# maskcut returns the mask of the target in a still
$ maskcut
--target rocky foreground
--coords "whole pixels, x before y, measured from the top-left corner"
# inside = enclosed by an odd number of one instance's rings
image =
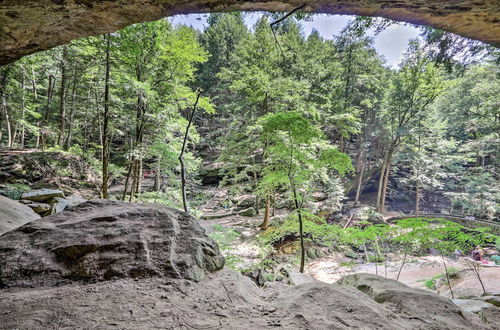
[[[463,311],[448,299],[424,290],[411,288],[399,282],[368,274],[349,275],[336,284],[327,284],[313,280],[294,286],[270,282],[262,289],[249,279],[233,271],[222,270],[224,260],[215,243],[207,237],[195,218],[182,212],[157,205],[134,204],[112,201],[92,201],[71,208],[61,213],[36,220],[0,237],[0,329],[62,328],[137,329],[160,328],[190,329],[227,328],[267,328],[271,327],[323,329],[360,328],[365,329],[494,329],[500,322],[498,307],[484,308],[481,317]]]

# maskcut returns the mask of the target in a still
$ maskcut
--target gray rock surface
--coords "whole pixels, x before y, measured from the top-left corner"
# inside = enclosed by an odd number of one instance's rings
[[[458,306],[464,311],[472,313],[479,313],[486,309],[492,307],[492,304],[480,300],[468,299],[452,299],[452,302]]]
[[[17,287],[50,286],[69,281],[100,281],[123,277],[141,278],[155,276],[174,278],[184,278],[199,281],[208,273],[223,268],[224,260],[215,242],[206,235],[196,219],[186,213],[159,205],[126,203],[117,201],[97,200],[84,203],[59,214],[46,217],[3,235],[0,239],[0,287]]]
[[[68,207],[72,207],[83,203],[87,201],[86,199],[80,196],[74,195],[70,196],[68,196],[65,198],[68,202]]]
[[[238,215],[242,216],[251,217],[255,216],[256,215],[256,211],[254,207],[251,207],[244,209],[238,212]]]
[[[254,206],[256,202],[256,197],[252,195],[241,195],[236,198],[235,201],[238,208],[246,208]]]
[[[68,207],[70,206],[70,202],[66,199],[61,197],[56,197],[52,199],[51,204],[51,213],[54,214],[59,213],[63,211]]]
[[[26,200],[30,200],[36,202],[42,202],[47,201],[55,197],[64,197],[64,193],[60,190],[48,189],[41,189],[37,190],[33,190],[22,194],[22,199]]]
[[[463,310],[456,305],[449,299],[445,297],[437,295],[427,290],[412,288],[398,281],[371,274],[361,273],[345,276],[336,283],[345,287],[351,287],[363,292],[369,296],[375,301],[385,306],[390,309],[404,310],[404,312],[412,318],[423,320],[428,323],[429,327],[439,329],[446,328],[467,329],[473,326],[466,318]]]
[[[284,329],[418,329],[422,330],[433,329],[495,329],[496,321],[489,313],[485,315],[488,323],[482,323],[477,315],[464,312],[463,323],[467,325],[458,327],[449,314],[439,315],[442,320],[438,325],[434,320],[440,311],[429,310],[426,318],[415,318],[412,311],[402,306],[386,306],[373,301],[370,297],[356,289],[327,284],[318,281],[294,286],[273,282],[261,289],[249,278],[228,270],[222,270],[210,274],[198,283],[181,279],[149,278],[138,280],[127,278],[104,282],[91,283],[86,285],[68,284],[57,287],[24,289],[12,288],[1,291],[0,307],[2,326],[7,329],[41,329],[54,328],[54,324],[67,329],[86,328],[149,329],[267,329],[277,327]],[[432,294],[428,297],[431,303],[436,295]]]
[[[319,282],[311,276],[307,274],[298,272],[290,272],[289,275],[289,283],[293,285],[298,285],[308,283],[310,283]]]
[[[34,202],[26,205],[31,208],[35,213],[41,214],[46,212],[50,210],[51,209],[51,205],[49,204],[37,202]]]
[[[40,216],[34,212],[31,208],[17,201],[12,200],[6,197],[0,195],[0,235],[15,229],[27,223],[40,218]]]
[[[500,307],[500,296],[497,295],[493,296],[484,296],[477,299],[491,304],[497,307]]]

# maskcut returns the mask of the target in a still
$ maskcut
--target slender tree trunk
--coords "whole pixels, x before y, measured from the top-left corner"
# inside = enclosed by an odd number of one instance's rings
[[[381,212],[381,204],[382,194],[384,182],[385,175],[386,169],[386,159],[384,159],[380,172],[380,176],[379,180],[378,189],[377,195],[376,208],[378,212]]]
[[[389,180],[390,173],[391,167],[391,160],[390,157],[386,166],[385,177],[384,177],[382,194],[380,204],[380,210],[381,212],[385,212],[386,211],[385,204],[387,192],[387,188]]]
[[[406,262],[407,254],[405,251],[404,255],[403,260],[398,272],[396,280],[399,280],[400,275],[403,268]]]
[[[125,201],[128,188],[129,182],[133,168],[134,161],[134,157],[132,157],[130,161],[129,167],[124,185],[124,188],[122,197],[122,201]]]
[[[13,67],[9,65],[5,67],[0,67],[0,107],[1,105],[0,112],[0,120],[1,118],[2,109],[5,114],[8,138],[8,145],[11,145],[11,128],[10,119],[8,115],[7,108],[7,104],[5,94],[8,82],[9,75],[12,68]],[[0,143],[1,141],[1,133],[2,129],[0,125]]]
[[[300,273],[304,273],[305,263],[305,247],[304,243],[303,226],[303,221],[301,212],[300,207],[298,201],[297,191],[296,190],[294,182],[292,186],[295,208],[297,212],[299,223],[299,229],[300,243],[301,251],[300,270],[299,268]]]
[[[22,70],[21,91],[21,130],[20,147],[24,149],[25,141],[25,122],[24,124],[25,118],[25,70],[23,65]]]
[[[418,217],[420,212],[420,183],[418,178],[417,176],[416,185],[416,192],[415,203],[416,201],[415,212],[416,216]]]
[[[13,142],[12,139],[13,132],[12,131],[12,124],[8,109],[7,108],[7,104],[6,100],[5,95],[3,95],[2,100],[2,107],[4,111],[6,123],[7,133],[8,142],[7,145],[9,148],[12,147]]]
[[[445,273],[447,281],[448,286],[453,300],[454,298],[454,294],[451,286],[450,279],[447,266],[445,260],[444,256],[445,255],[441,254],[443,263],[445,269]]]
[[[65,124],[65,105],[66,83],[66,68],[67,46],[63,46],[63,52],[62,59],[60,64],[61,66],[61,78],[60,97],[60,101],[59,124],[59,129],[57,141],[57,146],[63,147],[64,130]]]
[[[103,134],[102,157],[102,194],[104,199],[109,199],[108,185],[109,183],[109,115],[109,92],[110,70],[110,36],[108,33],[105,37],[106,41],[105,69],[105,79],[104,102]]]
[[[272,216],[275,216],[276,214],[276,191],[273,191],[272,209]]]
[[[64,143],[64,149],[67,150],[71,147],[71,143],[73,130],[73,126],[74,116],[76,109],[76,90],[77,84],[76,73],[76,69],[75,72],[75,77],[73,81],[72,94],[72,104],[69,116],[68,130],[66,139]]]
[[[254,189],[256,190],[258,186],[258,180],[257,171],[254,170],[253,173],[254,185]],[[255,204],[255,206],[256,214],[259,215],[259,211],[260,199],[258,194],[256,197]],[[255,160],[254,162],[254,167],[255,165]]]
[[[135,194],[135,190],[137,185],[137,180],[138,172],[137,174],[138,168],[138,161],[134,159],[132,173],[132,182],[130,190],[129,202],[131,202],[133,199]]]
[[[143,174],[143,160],[141,159],[138,160],[137,173],[137,180],[135,190],[136,194],[140,194],[141,192],[142,181],[143,177],[142,172]]]
[[[202,92],[198,91],[195,103],[192,110],[185,133],[181,150],[180,154],[178,158],[181,168],[181,185],[182,195],[183,207],[185,212],[189,212],[188,209],[187,199],[186,192],[186,178],[185,167],[183,157],[185,150],[190,127],[198,104],[201,93]]]
[[[463,259],[468,267],[476,276],[482,288],[484,294],[486,294],[486,292],[484,284],[480,275],[480,268],[478,264],[476,262],[470,261],[466,258],[463,258]]]
[[[44,150],[46,145],[46,140],[49,122],[49,120],[51,112],[51,106],[53,95],[55,84],[55,79],[53,75],[49,75],[49,78],[47,90],[47,100],[46,109],[43,120],[41,121],[40,132],[40,143],[42,146],[42,150]]]
[[[34,97],[36,100],[38,97],[36,81],[35,71],[34,71],[33,67],[31,67],[32,83],[32,85]]]
[[[364,157],[361,157],[360,171],[359,175],[359,179],[358,179],[356,192],[354,204],[355,206],[359,201],[360,196],[361,192],[361,188],[364,174],[365,167],[365,164]],[[364,151],[362,151],[363,153],[364,155]]]
[[[160,191],[161,185],[161,171],[160,162],[160,158],[158,158],[158,160],[156,164],[155,173],[153,190],[156,191]]]
[[[265,211],[263,223],[260,226],[262,230],[266,230],[269,227],[270,223],[270,216],[271,210],[270,196],[267,196],[266,201]]]

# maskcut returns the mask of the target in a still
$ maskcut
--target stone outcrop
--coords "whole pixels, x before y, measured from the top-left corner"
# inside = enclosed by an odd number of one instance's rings
[[[0,307],[2,326],[7,329],[28,329],[53,328],[55,323],[61,328],[96,328],[139,329],[268,329],[278,327],[282,329],[438,329],[467,329],[497,329],[494,316],[489,309],[484,312],[485,322],[480,321],[479,316],[464,312],[462,326],[456,326],[454,311],[429,310],[425,318],[414,317],[414,311],[408,309],[408,305],[389,306],[378,303],[359,290],[315,281],[307,281],[303,284],[291,286],[274,282],[265,284],[263,288],[257,287],[249,278],[227,269],[210,274],[199,283],[178,279],[151,278],[138,281],[129,278],[83,285],[62,285],[57,287],[24,289],[9,289],[1,291]],[[440,302],[438,295],[429,293],[426,301],[431,307]]]
[[[114,201],[97,200],[84,203],[58,214],[34,221],[4,235],[0,239],[0,287],[25,287],[58,285],[68,281],[102,281],[117,278],[141,278],[155,276],[173,278],[183,278],[198,281],[207,273],[223,268],[224,260],[215,242],[207,236],[194,217],[186,213],[159,205],[137,204]]]
[[[40,189],[36,190],[32,190],[22,194],[20,202],[28,206],[36,213],[42,216],[46,216],[62,212],[68,207],[77,205],[85,202],[85,199],[78,196],[71,196],[66,199],[63,191],[55,189]]]
[[[0,65],[11,62],[25,55],[63,44],[82,36],[97,35],[115,31],[133,23],[155,20],[167,16],[178,14],[243,10],[290,11],[298,6],[305,5],[303,11],[321,13],[378,16],[416,24],[432,26],[495,45],[500,45],[500,12],[497,0],[476,1],[472,0],[411,0],[397,1],[389,0],[346,0],[342,1],[330,0],[283,0],[279,1],[263,0],[257,1],[223,0],[197,0],[191,1],[169,0],[150,1],[142,0],[104,1],[86,0],[44,0],[28,1],[2,0],[0,4]]]
[[[27,223],[40,218],[40,216],[34,212],[31,208],[17,201],[12,200],[6,197],[0,195],[0,236],[7,232],[15,229]]]
[[[376,302],[385,306],[390,309],[397,309],[402,310],[412,319],[417,319],[424,320],[428,323],[429,327],[438,329],[451,327],[455,329],[467,329],[473,326],[466,318],[463,310],[447,298],[422,289],[412,288],[398,281],[371,274],[360,273],[346,276],[337,283],[343,286],[354,288],[368,295]]]
[[[64,197],[64,195],[63,191],[59,190],[47,189],[41,189],[37,190],[34,190],[24,193],[21,198],[24,200],[29,200],[35,202],[44,202],[57,197]]]

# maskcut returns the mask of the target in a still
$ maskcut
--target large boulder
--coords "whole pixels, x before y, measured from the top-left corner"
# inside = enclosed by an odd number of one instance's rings
[[[354,220],[359,221],[367,221],[372,223],[377,224],[383,223],[383,217],[380,213],[376,212],[373,208],[367,205],[360,205],[360,206],[353,208],[347,212],[347,216],[348,218],[352,217]]]
[[[17,228],[29,222],[40,218],[40,216],[34,212],[31,208],[17,201],[12,200],[6,197],[0,195],[0,235]]]
[[[256,211],[254,207],[251,207],[244,209],[238,212],[238,215],[242,216],[251,217],[255,216],[256,215]]]
[[[99,281],[127,277],[138,278],[156,276],[175,278],[183,278],[198,281],[202,279],[206,273],[221,269],[225,262],[215,242],[207,236],[195,218],[186,213],[159,205],[126,203],[117,201],[97,200],[84,203],[58,214],[43,218],[3,235],[0,239],[0,287],[50,286],[69,281]]]
[[[430,328],[442,329],[446,328],[461,329],[469,329],[473,326],[465,316],[464,311],[447,298],[422,289],[412,288],[398,281],[371,274],[361,273],[345,276],[336,283],[346,287],[352,287],[370,296],[374,301],[384,305],[389,309],[402,311],[411,318],[425,320],[428,324]]]
[[[242,195],[235,198],[235,202],[238,208],[246,208],[250,207],[255,206],[256,202],[256,196],[252,195]]]

